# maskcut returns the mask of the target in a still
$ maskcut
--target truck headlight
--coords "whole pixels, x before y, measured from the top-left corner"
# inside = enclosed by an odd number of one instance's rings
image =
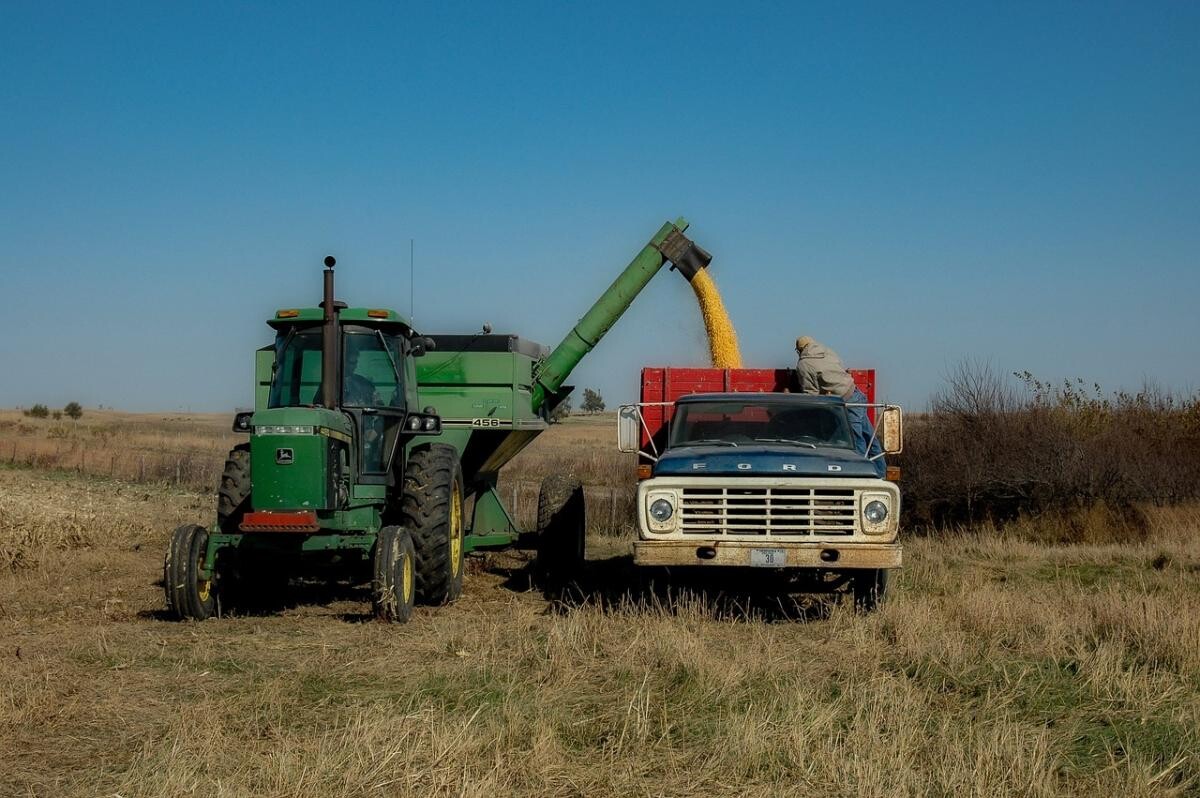
[[[652,502],[649,507],[649,513],[654,520],[660,523],[664,523],[670,519],[674,513],[674,508],[671,502],[664,498],[659,498]]]
[[[878,500],[874,500],[867,503],[864,508],[863,513],[865,519],[869,524],[876,525],[882,524],[888,518],[888,510],[887,505],[883,502]]]

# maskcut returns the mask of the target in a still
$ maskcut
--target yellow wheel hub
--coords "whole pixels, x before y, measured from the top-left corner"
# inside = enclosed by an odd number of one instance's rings
[[[452,575],[457,577],[460,569],[463,551],[462,493],[456,481],[452,488],[450,511],[450,551]]]
[[[197,576],[197,591],[198,597],[201,602],[207,602],[211,594],[211,580],[199,578]],[[202,554],[197,561],[196,567],[198,573],[203,567],[204,561],[204,557]]]
[[[411,557],[406,554],[403,557],[401,571],[401,589],[403,600],[405,604],[412,603],[414,587],[413,572],[413,562]]]

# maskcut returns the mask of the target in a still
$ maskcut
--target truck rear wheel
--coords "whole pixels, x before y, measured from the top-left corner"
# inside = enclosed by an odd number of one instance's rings
[[[860,612],[867,613],[875,611],[886,600],[890,573],[889,569],[867,569],[855,572],[852,578],[852,588],[855,609]]]
[[[216,600],[214,586],[211,578],[202,578],[201,571],[207,551],[208,531],[198,525],[190,524],[178,527],[172,534],[164,563],[164,586],[168,611],[181,620],[205,620],[215,612]]]
[[[451,602],[462,595],[465,559],[464,481],[457,451],[452,447],[441,443],[415,449],[410,455],[405,469],[402,505],[404,525],[411,534],[415,549],[416,598],[420,603],[437,605]]]
[[[377,536],[373,565],[373,609],[376,617],[387,622],[404,623],[411,617],[416,591],[415,549],[410,533],[401,527],[390,526],[382,528]]]
[[[249,501],[251,493],[250,450],[249,444],[239,444],[230,451],[226,459],[218,491],[217,508],[218,523],[222,531],[237,532],[243,516],[249,508]]]
[[[582,482],[571,476],[555,474],[547,477],[541,482],[538,503],[537,542],[535,569],[538,580],[546,587],[551,589],[563,587],[577,577],[585,560],[586,542],[586,510]]]

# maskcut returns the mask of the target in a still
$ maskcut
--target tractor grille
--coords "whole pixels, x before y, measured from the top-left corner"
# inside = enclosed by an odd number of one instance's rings
[[[857,524],[857,504],[854,490],[825,488],[721,487],[685,487],[682,492],[681,524],[683,534],[710,535],[753,535],[772,536],[853,535]]]

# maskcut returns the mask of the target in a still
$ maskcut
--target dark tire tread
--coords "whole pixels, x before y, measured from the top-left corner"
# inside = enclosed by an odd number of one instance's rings
[[[208,543],[208,532],[203,527],[193,524],[179,526],[172,534],[164,562],[163,582],[168,611],[180,620],[204,620],[211,616],[216,609],[215,590],[210,589],[208,600],[201,600],[197,587],[197,575],[198,561],[205,551]]]
[[[462,559],[464,547],[460,546],[457,575],[452,567],[450,537],[450,507],[452,486],[457,483],[460,497],[464,498],[462,472],[456,449],[442,443],[416,449],[411,453],[406,464],[401,508],[404,526],[411,535],[415,550],[416,597],[418,602],[431,605],[450,603],[461,595],[465,565]]]
[[[223,531],[236,532],[243,516],[248,509],[252,486],[250,467],[250,448],[248,442],[234,447],[227,456],[218,490],[217,507],[218,524]]]

